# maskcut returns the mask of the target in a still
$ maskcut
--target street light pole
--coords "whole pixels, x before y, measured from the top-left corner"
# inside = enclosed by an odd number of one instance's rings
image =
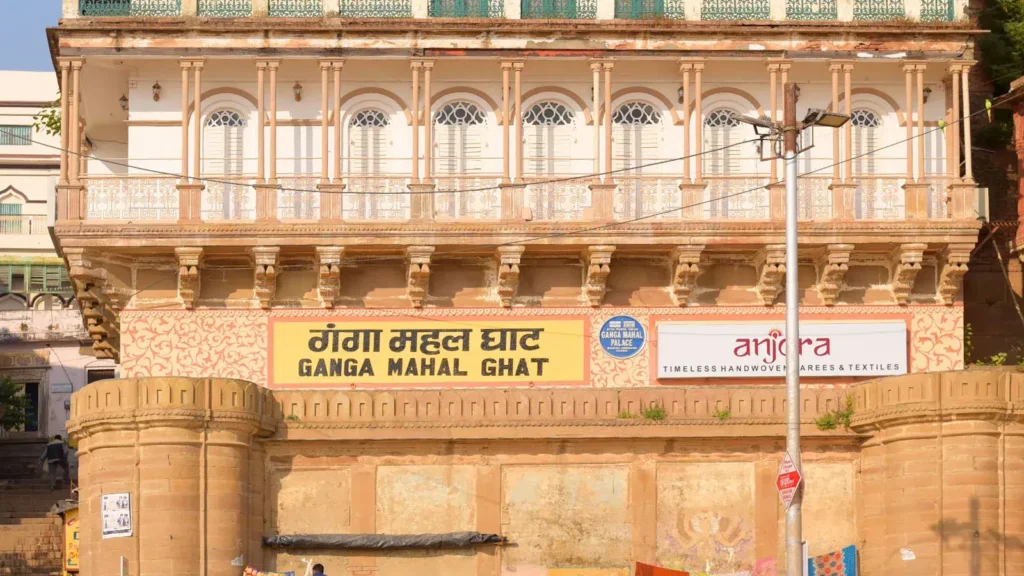
[[[797,138],[799,127],[796,120],[796,85],[790,82],[784,85],[784,111],[783,124],[786,208],[785,212],[786,280],[786,376],[787,422],[786,449],[796,469],[802,473],[800,440],[799,329],[799,312],[797,238],[798,213],[797,158],[798,153]],[[802,546],[802,486],[798,486],[790,506],[786,512],[786,575],[791,576],[802,576],[804,572]]]

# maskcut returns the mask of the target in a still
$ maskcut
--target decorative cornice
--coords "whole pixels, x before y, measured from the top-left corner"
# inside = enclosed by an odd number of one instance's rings
[[[907,305],[916,277],[922,268],[923,254],[927,247],[924,243],[909,243],[901,245],[893,251],[891,258],[893,267],[892,288],[895,298],[900,305]]]
[[[500,301],[503,307],[510,307],[518,291],[521,258],[525,250],[525,246],[517,245],[498,247],[496,254],[498,270],[497,276],[498,282],[497,290]]]
[[[755,290],[765,306],[772,306],[783,287],[783,282],[786,272],[786,258],[785,245],[769,245],[758,252],[755,258],[755,265],[758,270],[759,278]]]
[[[689,302],[690,295],[696,284],[696,280],[699,275],[702,261],[700,256],[706,247],[702,245],[686,245],[674,248],[670,259],[673,270],[671,290],[673,298],[678,306],[686,306]]]
[[[818,264],[818,290],[823,302],[827,306],[833,306],[842,286],[843,280],[849,268],[850,254],[855,246],[848,244],[829,244],[826,248]]]
[[[602,305],[607,288],[606,284],[607,278],[610,273],[610,266],[612,255],[616,248],[612,246],[599,245],[587,247],[584,257],[586,268],[586,275],[583,287],[584,296],[588,304],[593,307]]]
[[[963,279],[968,270],[968,265],[973,247],[973,244],[951,244],[940,253],[940,275],[938,289],[938,293],[945,305],[952,305],[960,291],[963,284]]]
[[[421,308],[427,295],[429,284],[431,256],[436,248],[432,246],[409,246],[406,250],[406,256],[408,269],[407,274],[407,290],[408,296],[414,308]]]

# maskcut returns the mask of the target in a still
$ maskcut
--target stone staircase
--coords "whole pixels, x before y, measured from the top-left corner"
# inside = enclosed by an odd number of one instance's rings
[[[50,492],[43,465],[38,459],[46,444],[46,439],[2,439],[0,443],[0,576],[48,576],[61,574],[63,538],[61,517],[49,514],[50,507],[60,500],[70,498],[70,488],[65,484]]]

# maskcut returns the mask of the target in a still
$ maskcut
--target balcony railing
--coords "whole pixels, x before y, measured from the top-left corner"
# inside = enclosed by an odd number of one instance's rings
[[[597,0],[523,0],[521,15],[522,19],[595,19],[597,14]]]
[[[343,0],[340,6],[339,15],[344,18],[412,18],[412,7],[411,0]]]
[[[545,182],[554,178],[543,179],[539,178],[533,183],[526,183],[524,200],[526,205],[531,210],[533,221],[564,221],[581,220],[585,218],[588,210],[592,208],[592,196],[589,184],[591,180],[585,179],[548,183]]]
[[[408,186],[411,180],[407,176],[387,175],[377,175],[364,177],[350,177],[346,179],[347,183],[342,205],[342,218],[346,220],[363,221],[395,221],[408,220],[411,214],[410,197]]]
[[[792,20],[838,20],[838,13],[837,0],[787,0],[786,7],[786,18]]]
[[[771,0],[702,0],[701,15],[701,20],[768,20],[771,16]]]
[[[444,176],[436,179],[437,192],[434,198],[435,217],[439,219],[472,220],[498,220],[501,216],[501,208],[502,192],[499,186],[501,182],[501,176],[472,176],[456,177]]]
[[[82,17],[173,17],[181,15],[181,0],[79,0],[79,12]]]
[[[770,220],[772,212],[767,176],[705,176],[707,186],[694,197],[685,197],[680,189],[681,179],[668,175],[617,178],[610,208],[617,222],[639,218],[649,221],[682,219],[727,220]],[[585,222],[597,218],[590,178],[528,177],[520,195],[507,195],[499,175],[441,176],[434,178],[433,218],[440,221],[499,221],[503,216],[503,202],[516,200],[529,221]],[[174,177],[86,176],[85,180],[86,198],[86,220],[118,220],[149,221],[176,220],[179,216],[179,194]],[[341,194],[341,218],[346,221],[403,221],[411,218],[413,202],[409,175],[346,176]],[[205,186],[201,196],[201,217],[207,221],[250,221],[256,219],[257,191],[254,177],[204,175]],[[897,220],[908,218],[904,177],[896,176],[855,176],[851,218],[862,221]],[[291,175],[279,177],[277,195],[277,217],[283,221],[307,221],[320,219],[324,199],[319,189],[319,178],[311,175]],[[837,218],[830,177],[800,177],[799,182],[799,216],[802,222],[823,222]],[[922,206],[928,219],[947,219],[948,178],[940,175],[926,177],[928,188]],[[0,234],[46,234],[47,230],[44,216],[1,216]]]
[[[167,177],[132,177],[89,177],[86,181],[86,219],[108,220],[174,220],[178,219],[179,203],[176,179]]]
[[[769,182],[769,178],[754,176],[722,177],[707,177],[708,184],[704,191],[703,211],[705,219],[722,220],[768,220],[770,216],[770,199],[768,190],[764,188]]]
[[[429,15],[433,17],[460,18],[502,18],[504,14],[504,0],[430,0]]]
[[[268,13],[270,17],[303,17],[307,18],[316,17],[322,17],[324,14],[323,0],[269,0]]]
[[[48,234],[46,216],[40,215],[0,215],[0,235],[43,235]]]
[[[615,0],[615,19],[657,19],[661,18],[678,19],[685,19],[685,0]]]
[[[252,16],[253,12],[252,7],[252,0],[197,0],[197,15],[201,17],[208,17],[217,18],[226,17],[230,18],[247,17]]]

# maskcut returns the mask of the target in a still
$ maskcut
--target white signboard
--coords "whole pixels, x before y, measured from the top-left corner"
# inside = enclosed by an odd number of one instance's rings
[[[657,324],[657,349],[658,377],[662,379],[785,377],[786,350],[785,321],[773,322],[737,323],[661,322]],[[888,322],[800,323],[801,356],[801,376],[873,376],[907,374],[907,326],[902,320]]]
[[[130,537],[132,533],[131,499],[129,493],[113,493],[111,494],[103,494],[101,498],[102,530],[102,538]]]

